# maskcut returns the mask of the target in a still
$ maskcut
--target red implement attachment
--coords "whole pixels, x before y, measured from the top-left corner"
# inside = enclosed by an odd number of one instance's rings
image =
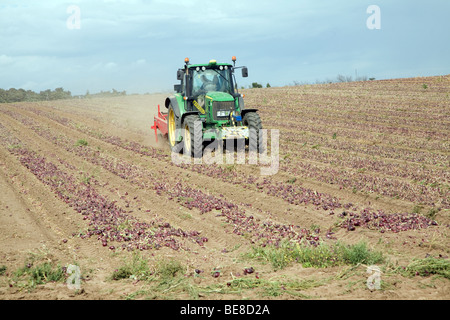
[[[159,129],[163,136],[167,135],[168,134],[167,121],[167,113],[162,113],[160,110],[160,105],[158,105],[158,112],[157,116],[154,116],[154,124],[151,128],[155,130],[156,142],[158,142],[158,134],[157,129]]]

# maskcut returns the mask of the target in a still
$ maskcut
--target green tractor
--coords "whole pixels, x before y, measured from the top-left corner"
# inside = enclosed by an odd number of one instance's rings
[[[158,112],[153,129],[158,129],[167,135],[170,147],[175,152],[183,152],[194,157],[201,157],[205,146],[210,141],[232,143],[237,139],[246,140],[241,145],[247,146],[249,151],[263,152],[262,123],[256,109],[245,109],[243,95],[238,92],[235,77],[235,70],[241,68],[243,77],[249,76],[247,67],[235,67],[236,59],[233,55],[232,60],[233,64],[227,63],[219,63],[213,60],[206,64],[190,64],[186,57],[184,68],[177,70],[177,79],[181,82],[173,87],[177,93],[165,99],[165,106],[168,110],[167,114]]]

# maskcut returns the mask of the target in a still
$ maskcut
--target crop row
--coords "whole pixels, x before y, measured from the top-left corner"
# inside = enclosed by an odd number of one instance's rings
[[[175,200],[186,208],[190,209],[197,208],[202,214],[209,213],[213,213],[217,217],[223,217],[224,221],[232,226],[234,234],[245,236],[250,236],[252,243],[257,243],[262,246],[270,244],[278,245],[283,239],[287,239],[298,242],[305,241],[313,246],[319,244],[319,233],[298,226],[275,223],[269,219],[261,222],[252,215],[248,215],[245,210],[220,196],[219,197],[204,193],[200,190],[193,188],[184,186],[179,182],[173,185],[166,183],[156,182],[155,189],[158,194],[166,194],[169,200]],[[326,234],[326,238],[332,238],[333,231],[328,230]]]
[[[170,158],[151,147],[143,146],[138,143],[128,141],[116,136],[108,135],[88,127],[72,123],[66,118],[51,114],[44,114],[61,124],[67,125],[106,142],[141,155],[149,156],[184,169],[193,171],[200,174],[224,181],[228,183],[243,185],[247,188],[254,185],[254,189],[270,195],[279,197],[290,203],[299,204],[311,204],[322,207],[337,208],[342,206],[336,197],[323,193],[319,193],[310,189],[288,183],[273,182],[267,178],[261,179],[247,173],[243,173],[228,169],[216,164],[206,164],[190,165],[182,163],[178,164],[170,162]],[[70,147],[71,143],[60,138],[53,139],[48,136],[48,140],[53,140],[62,147],[69,151],[73,149],[78,152],[89,152]],[[98,156],[99,152],[96,150],[94,155],[90,157],[92,162],[100,161]],[[134,174],[127,172],[124,176],[132,177],[141,175],[140,173]],[[36,128],[36,124],[26,123],[29,127]],[[35,132],[42,134],[42,130],[39,129]],[[148,176],[153,176],[150,171]],[[43,111],[38,114],[44,115]],[[19,121],[23,121],[23,119],[18,118]],[[26,121],[31,121],[31,118]],[[114,160],[110,160],[109,163]],[[84,149],[89,150],[89,148]]]
[[[428,123],[423,124],[424,128],[419,131],[416,123],[405,127],[404,117],[394,117],[386,125],[382,125],[375,119],[376,115],[365,115],[363,116],[358,113],[348,111],[341,114],[334,110],[327,110],[325,113],[321,107],[319,110],[312,109],[304,110],[298,116],[298,118],[283,118],[281,113],[276,113],[270,112],[263,107],[260,112],[266,123],[273,127],[278,127],[282,129],[296,128],[297,131],[331,136],[335,133],[344,138],[371,140],[378,140],[381,136],[383,139],[383,143],[413,148],[432,149],[442,149],[449,150],[450,146],[447,141],[448,134],[446,132],[445,119],[441,120],[432,120]],[[436,125],[433,121],[440,123],[439,128],[432,128]]]
[[[175,228],[161,219],[153,219],[149,222],[143,222],[128,214],[124,209],[100,194],[92,185],[82,182],[74,175],[61,170],[58,166],[26,147],[24,143],[10,133],[4,126],[0,124],[0,134],[1,144],[8,149],[10,153],[16,156],[22,165],[30,171],[39,180],[46,185],[63,201],[83,216],[83,220],[89,220],[87,231],[79,234],[74,233],[73,236],[84,238],[96,237],[104,245],[113,250],[117,248],[111,243],[118,242],[121,248],[131,250],[138,249],[143,250],[163,247],[169,247],[175,250],[182,248],[182,244],[177,238],[186,238],[201,245],[208,239],[201,237],[199,231],[185,231],[179,228]]]
[[[380,210],[376,211],[372,210],[366,208],[359,213],[353,213],[350,211],[344,211],[338,215],[346,220],[341,223],[341,227],[345,228],[350,231],[355,230],[355,227],[365,227],[369,229],[379,230],[382,233],[389,231],[396,233],[402,231],[411,230],[415,230],[437,225],[436,222],[416,213],[404,214],[400,214],[396,213],[392,214],[387,214]]]
[[[240,210],[237,206],[215,196],[205,194],[200,190],[184,186],[179,182],[175,183],[167,181],[164,183],[154,183],[154,188],[158,194],[166,193],[169,199],[176,198],[184,206],[190,209],[195,207],[203,213],[210,212],[214,210],[222,210],[222,214],[226,217],[226,221],[234,226],[234,232],[238,234],[252,230],[253,237],[257,240],[262,238],[267,239],[272,242],[276,242],[280,235],[291,236],[296,239],[301,239],[305,237],[310,241],[315,241],[311,234],[292,233],[285,231],[290,229],[285,226],[277,224],[275,229],[270,223],[254,224],[249,225],[249,217],[245,216],[245,211]],[[328,203],[311,201],[316,206],[321,205],[324,210],[333,209],[343,206],[336,199],[324,197],[320,193],[314,192],[303,194],[296,191],[292,185],[282,184],[274,184],[269,180],[265,179],[264,183],[256,182],[257,186],[261,188],[265,188],[271,193],[278,195],[292,203],[307,203],[310,195],[316,197],[327,199]],[[90,156],[97,159],[95,163],[114,173],[109,167],[104,165],[102,161],[98,160],[103,158],[97,150]],[[145,181],[146,177],[152,176],[150,171],[141,169],[137,174]],[[138,167],[122,161],[120,168],[131,171]],[[397,214],[407,221],[416,218],[406,213],[401,214]],[[421,227],[429,226],[435,224],[432,220],[428,219]],[[52,139],[48,139],[55,142],[62,141],[60,136]],[[127,174],[120,177],[131,182],[135,181],[129,179]],[[268,224],[271,228],[271,233],[266,232]],[[85,149],[89,150],[89,146],[75,149]],[[416,224],[410,223],[411,228],[415,228]],[[37,133],[43,132],[43,130],[38,130],[34,127]],[[391,228],[383,228],[383,230],[395,230]],[[86,156],[87,152],[83,158],[89,160],[90,158]],[[382,215],[372,218],[377,219]]]
[[[376,142],[369,142],[339,139],[332,139],[333,135],[326,136],[318,135],[302,135],[302,129],[291,128],[288,130],[280,130],[280,138],[284,141],[289,142],[288,146],[293,144],[297,149],[306,143],[313,145],[316,145],[338,151],[347,152],[354,152],[374,157],[379,157],[387,159],[391,159],[414,162],[414,163],[430,165],[442,166],[444,167],[448,165],[449,157],[445,153],[416,150],[388,145]],[[277,126],[274,122],[270,127],[277,128]]]
[[[450,171],[434,167],[413,164],[397,163],[380,158],[366,157],[359,154],[349,153],[345,154],[331,150],[322,148],[318,146],[305,145],[298,150],[291,150],[288,157],[290,159],[295,159],[296,162],[309,161],[319,162],[330,166],[343,167],[363,171],[369,170],[372,172],[376,172],[381,174],[424,183],[436,185],[440,183],[445,184],[450,184]]]
[[[104,155],[97,150],[92,149],[88,146],[76,146],[61,134],[52,136],[49,130],[44,130],[31,119],[20,116],[11,111],[8,114],[27,125],[38,134],[43,136],[49,141],[70,152],[74,152],[85,160],[102,167],[121,178],[146,189],[153,188],[158,195],[166,195],[169,200],[175,199],[183,206],[189,209],[197,208],[202,214],[214,211],[220,211],[220,214],[216,214],[217,217],[224,217],[225,221],[233,226],[233,233],[240,235],[251,234],[252,238],[254,242],[261,242],[262,245],[268,244],[275,244],[287,238],[297,241],[304,239],[313,244],[317,243],[318,239],[318,235],[311,234],[309,230],[303,229],[298,226],[292,226],[272,223],[271,221],[265,221],[259,224],[253,220],[253,216],[247,216],[245,212],[236,205],[219,197],[206,194],[200,190],[184,185],[179,182],[172,182],[167,180],[163,183],[158,182],[158,179],[154,179],[152,172],[118,159]],[[201,243],[207,239],[200,238],[196,240]]]
[[[334,130],[342,130],[347,133],[350,137],[355,137],[358,130],[362,137],[368,137],[380,134],[391,135],[396,138],[405,137],[414,137],[413,140],[422,139],[446,139],[445,126],[445,116],[440,117],[444,119],[428,119],[425,123],[423,118],[412,117],[414,115],[407,116],[403,115],[399,116],[372,114],[367,114],[364,112],[353,112],[348,110],[343,114],[337,114],[335,110],[325,113],[323,112],[323,108],[319,108],[317,111],[309,110],[307,116],[303,118],[302,125],[308,131],[316,132]],[[286,119],[285,126],[289,127],[299,122],[294,119]],[[390,141],[395,144],[396,140],[393,139]],[[272,118],[269,112],[268,119]],[[333,126],[329,125],[333,120]],[[443,120],[443,123],[439,121]]]
[[[419,203],[435,207],[450,208],[450,198],[448,197],[450,190],[443,188],[442,190],[438,188],[417,183],[409,183],[380,176],[375,176],[361,172],[348,170],[344,168],[340,169],[336,169],[331,167],[318,166],[310,163],[294,161],[280,166],[280,170],[291,173],[296,176],[307,177],[330,184],[338,185],[341,188],[345,188],[355,193],[360,192],[375,194],[397,199],[407,200],[413,203]]]
[[[265,127],[280,129],[280,146],[282,161],[280,170],[297,176],[304,177],[339,186],[355,192],[359,191],[377,194],[432,206],[450,208],[450,177],[448,169],[450,162],[448,152],[450,148],[448,127],[450,123],[450,119],[442,91],[425,92],[416,82],[398,86],[390,82],[382,83],[350,83],[343,87],[338,85],[273,88],[265,90],[253,90],[246,103],[259,108]],[[444,78],[432,85],[448,89],[448,79]],[[417,84],[417,90],[401,91],[405,88],[414,89]],[[275,103],[278,112],[273,112]],[[288,113],[292,117],[284,117]]]
[[[342,158],[339,154],[330,159],[331,153],[320,152],[313,150],[304,158],[325,163],[362,170],[370,169],[370,171],[377,171],[385,174],[397,176],[410,179],[420,183],[414,183],[410,185],[401,181],[377,177],[372,177],[366,173],[363,180],[368,180],[371,187],[365,187],[360,184],[353,184],[350,176],[346,170],[339,172],[339,181],[332,177],[327,176],[323,169],[315,167],[315,171],[321,171],[315,177],[321,177],[321,181],[335,183],[341,183],[343,187],[357,188],[359,190],[369,192],[377,192],[385,196],[400,197],[411,201],[415,201],[417,197],[421,197],[419,201],[429,204],[433,204],[439,201],[443,193],[448,192],[448,187],[441,191],[436,181],[442,180],[443,183],[447,183],[449,179],[448,174],[445,170],[440,170],[426,169],[421,166],[410,167],[407,165],[401,167],[391,163],[387,163],[382,160],[375,161],[368,159],[361,159],[350,156]],[[168,161],[167,156],[158,152],[155,148],[141,146],[135,142],[125,141],[118,137],[103,134],[89,128],[72,123],[72,126],[86,133],[97,137],[107,142],[138,153],[148,156],[157,157]],[[188,166],[196,171],[211,175],[215,174],[214,178],[221,177],[228,181],[234,181],[234,183],[248,184],[258,179],[247,175],[245,176],[239,176],[228,170],[223,170],[223,168],[216,168],[196,166]],[[67,118],[61,117],[51,114],[50,116],[56,121],[67,126],[70,122]],[[300,155],[305,155],[305,150],[303,147],[300,153],[293,150],[291,154]],[[302,166],[303,162],[298,162],[294,164],[292,162],[288,168]],[[392,191],[392,186],[399,187],[403,192]],[[339,147],[333,146],[339,150],[345,149],[340,142]],[[311,175],[310,168],[306,168],[307,174],[309,171],[309,176],[315,178]],[[295,137],[288,141],[296,141]],[[356,183],[360,180],[359,174]],[[442,177],[435,180],[435,177]],[[43,112],[33,110],[38,113]],[[309,162],[307,166],[312,166]],[[282,170],[287,167],[282,166]],[[241,182],[236,180],[240,178]]]
[[[280,129],[287,130],[294,128],[296,132],[305,132],[305,133],[339,138],[344,140],[349,139],[356,141],[364,141],[370,143],[374,142],[389,146],[421,150],[432,152],[435,150],[450,151],[450,145],[446,140],[446,135],[444,130],[440,132],[432,131],[426,131],[420,136],[411,137],[416,134],[407,128],[401,127],[381,127],[372,125],[369,122],[357,125],[353,124],[344,124],[341,126],[334,125],[330,126],[328,121],[322,119],[318,117],[314,119],[308,119],[307,121],[299,123],[295,121],[277,121],[277,125]],[[402,133],[396,135],[396,130]],[[371,130],[366,129],[369,125]]]

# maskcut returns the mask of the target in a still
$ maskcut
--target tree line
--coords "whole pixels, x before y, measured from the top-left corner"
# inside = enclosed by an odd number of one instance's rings
[[[53,90],[48,89],[44,91],[40,91],[39,93],[29,90],[11,88],[7,90],[0,89],[0,103],[22,102],[25,101],[47,101],[51,100],[68,99],[73,97],[70,91],[66,91],[62,88],[57,88]]]
[[[73,96],[71,92],[67,91],[61,87],[53,90],[49,89],[42,91],[38,93],[31,90],[11,88],[7,90],[0,88],[0,103],[26,102],[47,101],[77,98],[107,97],[122,96],[126,95],[126,91],[118,91],[114,89],[111,91],[102,91],[98,93],[91,94],[88,90],[85,95],[77,95]]]

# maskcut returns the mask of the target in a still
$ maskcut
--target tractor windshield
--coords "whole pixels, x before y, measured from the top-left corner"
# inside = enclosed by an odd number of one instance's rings
[[[222,66],[212,69],[207,69],[203,67],[198,67],[193,70],[192,80],[193,78],[192,87],[192,92],[193,96],[197,96],[212,91],[219,91],[223,92],[232,93],[233,89],[231,82],[231,70],[226,66]]]

